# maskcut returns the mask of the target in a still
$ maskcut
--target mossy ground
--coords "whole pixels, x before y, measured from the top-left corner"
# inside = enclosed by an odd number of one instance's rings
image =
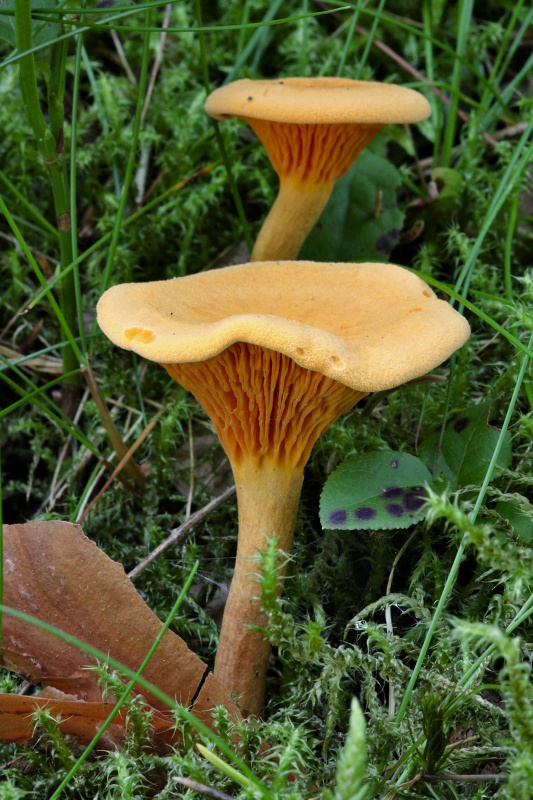
[[[338,3],[224,1],[202,4],[205,25],[217,28],[204,34],[207,75],[213,88],[227,78],[335,74],[341,64],[344,77],[406,82],[424,92],[434,107],[431,119],[409,131],[388,129],[380,144],[403,180],[397,199],[405,218],[401,241],[390,258],[455,288],[489,319],[467,308],[472,334],[443,381],[414,384],[371,400],[333,426],[316,445],[307,468],[295,542],[282,601],[275,601],[272,553],[265,559],[264,596],[273,646],[264,723],[243,728],[240,752],[265,788],[278,798],[312,798],[331,790],[338,797],[528,798],[533,796],[533,689],[530,678],[533,511],[531,457],[533,394],[530,368],[520,374],[525,355],[508,334],[527,347],[532,332],[532,247],[531,140],[524,131],[531,117],[531,13],[526,2],[489,2],[472,10],[472,3],[390,1],[377,9],[361,5],[354,29],[352,11]],[[231,483],[230,470],[209,424],[194,401],[159,368],[116,349],[92,324],[106,269],[111,283],[153,280],[194,273],[231,258],[245,238],[212,124],[203,109],[205,90],[197,3],[172,3],[159,71],[138,136],[124,218],[161,198],[132,224],[117,223],[138,106],[146,25],[161,27],[166,7],[156,6],[85,31],[78,66],[71,38],[66,60],[65,145],[69,156],[76,73],[79,81],[75,203],[80,254],[95,246],[79,267],[83,316],[93,372],[120,431],[131,443],[158,410],[161,419],[135,456],[146,474],[146,490],[134,493],[115,480],[83,521],[84,531],[128,571],[184,519],[189,494],[194,512]],[[0,349],[2,386],[2,494],[4,522],[55,518],[74,521],[104,482],[79,433],[108,457],[112,451],[96,407],[80,386],[72,439],[54,418],[62,404],[61,385],[46,386],[60,371],[64,336],[46,298],[22,314],[40,288],[19,243],[3,219],[0,244],[2,346],[23,356],[43,351],[47,364],[43,372]],[[321,531],[318,515],[319,492],[332,468],[352,454],[389,448],[415,453],[417,443],[475,402],[494,400],[489,423],[500,428],[511,404],[512,464],[483,481],[431,499],[427,520],[410,530],[364,533]],[[231,578],[235,549],[236,505],[229,500],[142,574],[136,584],[151,608],[164,620],[196,558],[201,563],[194,590],[172,625],[207,662],[213,662],[218,629],[209,611]],[[0,70],[1,195],[45,277],[52,277],[60,258],[57,239],[27,205],[51,222],[56,220],[50,182],[27,118],[16,61]],[[126,750],[86,762],[64,793],[73,798],[168,798],[179,793],[174,777],[185,776],[234,795],[258,796],[258,788],[240,788],[193,749],[162,759],[144,745],[142,714],[136,709]],[[50,721],[45,718],[31,747],[2,746],[0,798],[50,798],[75,758]],[[253,240],[276,194],[277,181],[261,146],[238,119],[219,127]],[[403,717],[397,715],[461,542],[466,551]],[[365,716],[368,753],[365,766],[360,737],[347,735],[352,697],[357,697]],[[38,54],[38,81],[44,109],[51,47]],[[490,776],[486,781],[421,780],[420,774]],[[161,36],[154,31],[145,54],[152,70]],[[269,11],[283,23],[256,28]],[[110,241],[99,239],[113,230],[120,233],[110,259]],[[40,396],[10,408],[36,387],[44,387]],[[266,761],[258,743],[267,740],[276,754]],[[6,672],[2,691],[16,691],[17,681]],[[473,662],[490,647],[492,651],[468,679]],[[444,94],[447,104],[429,90],[428,84]],[[370,30],[384,48],[368,43]],[[458,118],[455,97],[468,120]],[[218,733],[228,736],[222,714]],[[363,763],[351,774],[345,763]]]

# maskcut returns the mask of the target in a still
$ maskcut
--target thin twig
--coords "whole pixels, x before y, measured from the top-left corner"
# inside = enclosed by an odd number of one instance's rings
[[[431,91],[445,104],[450,105],[451,100],[442,92],[436,87],[430,84],[427,78],[393,50],[378,39],[374,38],[373,45],[394,61],[413,77],[424,84]],[[495,139],[488,134],[483,132],[482,137],[493,147],[496,143]],[[458,108],[457,115],[465,122],[469,122],[469,116]],[[368,35],[368,31],[364,28],[360,26],[356,26],[356,30],[362,35]]]
[[[469,783],[494,782],[502,783],[508,780],[507,776],[499,774],[497,775],[483,774],[472,774],[458,775],[448,774],[436,775],[423,773],[419,773],[412,779],[399,785],[391,792],[386,795],[384,800],[391,798],[396,795],[397,790],[409,788],[420,781],[425,781],[429,782],[438,781],[464,782]]]
[[[72,438],[73,438],[71,433],[67,438],[57,460],[56,469],[55,467],[49,494],[50,499],[49,510],[53,510],[56,502],[55,494],[60,471],[66,456],[71,446]],[[91,391],[87,388],[86,388],[73,419],[73,424],[77,425],[82,414]]]
[[[426,77],[416,69],[397,53],[378,39],[374,37],[372,43],[374,46],[390,58],[409,74],[417,80],[421,82],[439,98],[445,104],[450,105],[450,99],[436,87],[431,85]],[[488,134],[483,132],[482,136],[489,145],[493,146],[497,143],[495,139]],[[457,115],[465,122],[469,122],[469,116],[458,108]],[[357,25],[355,29],[360,34],[368,37],[369,33],[364,27]],[[315,4],[323,8],[324,4],[315,0]]]
[[[483,346],[474,353],[474,357],[478,357],[480,353],[481,353],[497,340],[498,340],[501,334],[497,331]],[[512,317],[508,317],[502,324],[503,328],[507,327]]]
[[[528,122],[521,122],[506,127],[493,133],[493,138],[495,142],[499,142],[508,139],[521,135],[527,127]],[[433,156],[430,156],[421,160],[419,163],[420,168],[425,171],[431,168],[434,164]],[[455,154],[460,151],[460,146],[458,146],[453,148],[452,152]]]
[[[166,5],[164,18],[162,24],[162,32],[160,36],[158,48],[146,93],[143,107],[141,112],[140,123],[142,127],[148,109],[160,66],[164,46],[167,33],[166,29],[170,23],[171,4]],[[141,151],[140,162],[134,180],[137,190],[136,203],[140,204],[145,193],[146,183],[150,162],[150,158],[152,149],[150,145],[145,145]]]
[[[192,500],[193,500],[195,479],[194,471],[195,467],[194,448],[194,440],[192,432],[192,425],[189,419],[188,429],[189,435],[190,472],[190,481],[185,516],[185,522],[189,519],[191,514]]]
[[[159,40],[158,48],[152,69],[143,107],[141,114],[141,126],[144,121],[145,116],[147,112],[151,97],[154,88],[161,62],[164,46],[167,35],[166,27],[167,29],[170,22],[170,18],[172,7],[170,3],[165,6],[165,12],[162,24],[162,31]]]
[[[65,493],[71,484],[70,481],[74,482],[87,465],[94,454],[86,448],[76,465],[72,475],[70,470],[61,480],[56,488],[55,499],[56,503]],[[34,515],[34,519],[41,514],[48,508],[48,504],[50,500],[50,494],[48,493],[41,503]],[[112,471],[112,464],[107,460],[102,459],[102,462],[108,471]],[[127,482],[127,487],[130,488],[131,484]]]
[[[59,484],[60,489],[56,487],[55,501],[59,500],[67,490],[71,484],[79,475],[87,465],[94,454],[86,448],[83,454],[77,464],[73,475],[68,474],[64,475]],[[113,471],[113,460],[117,454],[114,450],[108,459],[103,457],[99,459],[103,466],[103,470],[98,473],[98,481],[104,472],[102,471],[107,471],[110,475]],[[140,414],[138,419],[126,432],[124,436],[124,444],[129,440],[142,420]],[[117,477],[128,491],[133,491],[135,486],[131,483],[121,471]],[[46,508],[48,508],[51,497],[49,492],[34,516],[38,516]],[[110,402],[121,407],[124,405],[115,400]],[[84,507],[92,492],[92,487],[83,505]],[[131,409],[137,411],[138,414],[138,409]]]
[[[121,471],[127,464],[135,452],[144,441],[155,426],[165,409],[160,409],[144,429],[132,446],[128,449],[111,475],[102,488],[95,497],[78,520],[79,524],[83,520],[92,509],[102,495]]]
[[[213,800],[233,800],[233,798],[227,794],[190,779],[181,777],[174,777],[173,779],[177,784],[182,785],[208,797],[213,798]]]
[[[137,80],[128,62],[120,39],[118,35],[114,29],[111,29],[111,35],[117,54],[124,69],[128,78],[133,85],[137,85]]]
[[[111,416],[93,373],[88,363],[81,365],[81,370],[89,388],[103,424],[108,434],[112,444],[117,454],[121,459],[121,464],[124,462],[127,472],[141,490],[144,489],[144,476],[135,462],[130,457],[130,451],[127,451],[121,436]]]
[[[469,774],[461,775],[449,774],[435,775],[422,773],[421,779],[427,781],[442,781],[465,782],[471,783],[492,782],[498,782],[500,783],[507,782],[508,778],[506,775],[498,774]]]
[[[132,411],[139,414],[139,408],[131,406],[119,399],[109,398],[107,401],[110,406],[113,406],[128,411]],[[158,410],[162,409],[163,405],[159,402],[152,400],[149,398],[142,398],[145,405],[149,405],[154,408]]]
[[[178,541],[191,529],[197,524],[203,520],[213,511],[229,499],[235,492],[235,486],[233,485],[227,489],[220,495],[194,514],[184,523],[171,531],[168,537],[159,545],[142,561],[133,569],[127,575],[132,581],[163,552]]]
[[[396,790],[409,788],[414,785],[420,781],[422,777],[422,773],[417,773],[413,778],[408,781],[401,784],[391,791],[386,794],[383,800],[392,800],[392,798],[397,796],[397,792]]]
[[[521,122],[511,125],[499,130],[494,133],[493,137],[496,141],[500,141],[518,136],[522,134],[526,130],[528,123],[526,122]]]
[[[186,186],[192,181],[200,177],[209,173],[217,164],[209,164],[176,184],[168,191],[172,193],[180,190]],[[141,202],[136,205],[133,213],[136,213],[146,202],[149,198],[159,182],[165,177],[168,172],[167,170],[163,170],[163,171],[149,188],[142,199]]]

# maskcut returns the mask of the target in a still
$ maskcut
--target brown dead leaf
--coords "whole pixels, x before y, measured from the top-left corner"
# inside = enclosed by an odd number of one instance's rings
[[[142,599],[120,565],[114,562],[84,535],[80,526],[59,521],[4,525],[4,604],[38,618],[96,647],[133,670],[137,670],[162,627],[161,622]],[[5,613],[3,624],[0,664],[19,673],[32,683],[39,683],[89,703],[103,703],[95,672],[86,668],[96,663],[93,658],[49,633]],[[236,720],[239,715],[234,703],[209,672],[206,677],[207,667],[177,634],[167,631],[143,674],[145,678],[209,723],[211,709],[222,703]],[[163,712],[168,707],[138,686],[136,692],[143,694],[154,709]]]
[[[52,697],[48,696],[46,690],[36,696],[25,696],[14,694],[0,694],[0,742],[24,742],[34,737],[36,732],[33,716],[37,709],[46,710],[55,718],[62,733],[75,735],[82,744],[88,744],[113,710],[114,703],[76,701],[61,693]],[[174,743],[181,740],[181,736],[174,728],[174,721],[171,715],[153,710],[151,717],[151,726],[156,746]],[[123,744],[127,719],[127,711],[122,707],[98,743],[98,749],[112,749]]]
[[[34,712],[39,708],[48,711],[57,719],[59,727],[63,734],[75,734],[83,744],[89,743],[102,723],[111,713],[113,705],[101,702],[88,703],[80,700],[54,700],[38,696],[30,697],[13,694],[0,694],[0,742],[23,742],[32,738],[36,733],[33,717]],[[124,730],[126,715],[122,708],[115,718],[114,722],[107,730],[100,744],[107,749],[120,745],[124,738]]]

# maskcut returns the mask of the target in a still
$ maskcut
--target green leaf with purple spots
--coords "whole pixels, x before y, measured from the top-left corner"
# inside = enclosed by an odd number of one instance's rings
[[[458,415],[449,420],[441,441],[440,430],[423,439],[418,449],[420,457],[432,473],[435,479],[442,475],[454,490],[469,485],[478,485],[482,483],[500,435],[500,431],[490,423],[490,417],[494,403],[490,400],[476,405],[468,406]],[[511,447],[511,436],[507,432],[495,466],[506,468],[510,466],[512,454]]]
[[[398,209],[396,192],[402,182],[398,170],[383,158],[367,149],[363,151],[349,171],[336,184],[326,207],[316,225],[307,238],[299,255],[302,260],[351,262],[369,261],[388,262],[394,246],[398,243],[405,215]]]
[[[430,472],[418,458],[409,454],[390,451],[382,451],[352,457],[337,468],[329,477],[322,492],[320,504],[320,519],[323,529],[349,530],[407,528],[424,518],[425,512],[423,508],[426,495],[424,486],[432,481]]]

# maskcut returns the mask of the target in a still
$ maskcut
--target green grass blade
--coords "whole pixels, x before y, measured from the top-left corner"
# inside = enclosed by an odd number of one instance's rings
[[[221,134],[217,120],[211,119],[217,142],[226,171],[228,181],[247,246],[250,252],[253,248],[253,244],[241,199],[235,181],[222,134]],[[210,84],[204,35],[201,30],[202,26],[202,17],[201,4],[200,0],[195,0],[195,11],[199,33],[199,42],[203,77],[206,94],[210,94]]]
[[[161,629],[136,673],[116,703],[113,709],[98,731],[51,797],[50,800],[57,800],[93,750],[128,698],[148,664],[171,624],[191,586],[199,565],[197,560],[193,566],[179,595]]]
[[[59,239],[59,231],[28,201],[20,191],[9,179],[1,169],[0,171],[0,180],[19,201],[26,209],[29,213],[39,224],[41,228],[56,239]]]
[[[190,712],[177,704],[175,700],[150,682],[141,675],[137,677],[137,673],[97,648],[35,617],[1,603],[0,611],[24,622],[39,628],[55,636],[68,644],[77,648],[136,682],[170,709],[174,710],[195,729],[205,737],[215,744],[226,757],[235,764],[238,769],[245,774],[266,800],[277,800],[270,792],[258,779],[252,771],[233,751],[230,747]]]
[[[71,237],[72,264],[77,259],[78,255],[77,193],[76,188],[76,174],[78,117],[79,91],[81,67],[81,58],[83,43],[83,34],[79,34],[76,41],[76,51],[74,77],[74,83],[72,93],[71,145],[70,146],[70,199]],[[79,265],[77,264],[73,269],[75,295],[81,347],[85,358],[87,355],[87,345],[84,328],[82,294],[80,279]]]
[[[380,0],[376,14],[373,19],[366,43],[363,52],[362,56],[358,64],[355,74],[355,79],[359,81],[362,71],[366,65],[370,51],[373,42],[386,0]]]
[[[395,719],[395,725],[399,725],[405,714],[415,685],[418,679],[422,665],[425,659],[442,613],[456,581],[460,566],[465,550],[465,545],[461,544],[458,550],[436,608],[411,677]],[[498,440],[474,506],[469,516],[471,523],[475,522],[489,485],[514,411],[529,362],[527,355],[523,361],[499,436]],[[529,341],[529,347],[533,347],[533,333]]]
[[[339,63],[336,75],[339,77],[343,75],[344,70],[350,47],[352,42],[359,17],[359,9],[356,9],[352,15],[346,38],[344,47],[340,62]]]
[[[465,0],[458,6],[460,12],[459,29],[457,34],[456,57],[453,67],[451,91],[451,101],[446,114],[446,119],[441,157],[441,166],[449,167],[451,160],[451,153],[455,137],[457,121],[457,113],[459,105],[459,93],[462,75],[462,59],[464,58],[473,10],[473,0]]]
[[[112,233],[111,242],[102,280],[101,289],[101,294],[108,288],[111,280],[111,273],[121,231],[123,223],[123,219],[134,169],[141,125],[142,110],[145,98],[150,50],[150,33],[146,32],[144,36],[143,49],[135,116],[133,125],[131,147],[122,189],[121,197],[117,213],[115,225]],[[146,10],[146,25],[150,18],[150,11]]]
[[[47,287],[47,282],[43,274],[19,229],[2,198],[0,196],[0,209],[4,215],[12,231],[20,245],[34,272],[42,287]],[[48,297],[50,303],[64,334],[80,364],[82,360],[82,355],[80,350],[76,343],[71,330],[65,319],[63,314],[53,295],[49,294]]]
[[[251,55],[256,52],[261,40],[262,27],[266,25],[275,24],[273,21],[284,0],[274,0],[269,5],[268,10],[265,14],[261,23],[256,24],[257,29],[242,52],[237,58],[233,67],[224,81],[224,85],[235,80],[242,68],[247,62]]]

